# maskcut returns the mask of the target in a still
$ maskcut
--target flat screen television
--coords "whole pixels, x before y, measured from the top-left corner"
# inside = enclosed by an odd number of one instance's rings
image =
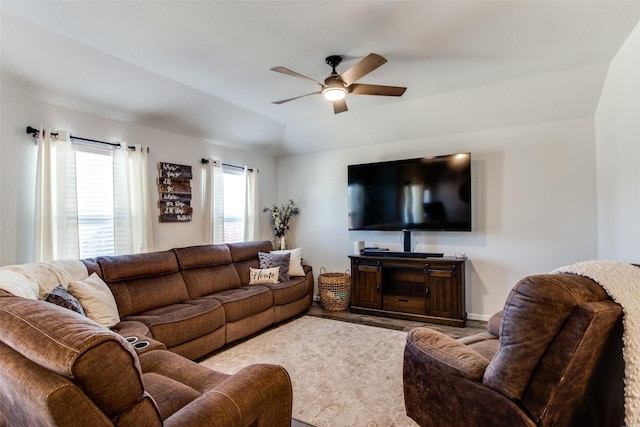
[[[448,155],[353,165],[348,165],[348,214],[349,230],[415,230],[438,231],[471,231],[471,186],[470,153]]]

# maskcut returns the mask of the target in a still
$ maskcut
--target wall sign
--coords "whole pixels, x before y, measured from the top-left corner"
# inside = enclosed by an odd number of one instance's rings
[[[159,218],[160,222],[184,222],[191,221],[193,209],[191,206],[191,200],[192,196],[191,189],[192,170],[191,166],[163,162],[159,162],[159,171],[158,186],[160,198],[158,203],[160,210],[160,214]]]

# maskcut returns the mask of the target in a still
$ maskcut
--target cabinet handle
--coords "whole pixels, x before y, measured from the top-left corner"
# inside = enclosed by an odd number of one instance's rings
[[[429,299],[427,298],[429,298],[430,288],[428,287],[426,288],[425,289],[425,298]]]
[[[377,293],[380,294],[380,290],[381,286],[380,283],[377,283],[376,286]]]
[[[407,299],[400,299],[400,298],[396,300],[399,302],[409,302],[409,300]]]

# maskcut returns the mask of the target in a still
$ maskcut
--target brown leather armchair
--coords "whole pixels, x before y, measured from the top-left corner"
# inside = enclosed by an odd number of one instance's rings
[[[503,311],[494,316],[489,323],[487,332],[457,340],[427,328],[416,328],[408,334],[404,357],[404,395],[407,414],[422,426],[438,427],[503,426],[581,426],[622,426],[624,419],[624,397],[623,390],[624,364],[622,356],[622,308],[610,299],[602,288],[590,279],[572,274],[548,274],[526,277],[513,288],[505,303]]]

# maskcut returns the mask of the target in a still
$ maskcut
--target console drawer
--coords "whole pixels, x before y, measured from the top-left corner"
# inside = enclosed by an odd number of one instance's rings
[[[421,298],[393,295],[387,295],[383,297],[383,309],[393,311],[416,314],[425,314],[425,300]]]

